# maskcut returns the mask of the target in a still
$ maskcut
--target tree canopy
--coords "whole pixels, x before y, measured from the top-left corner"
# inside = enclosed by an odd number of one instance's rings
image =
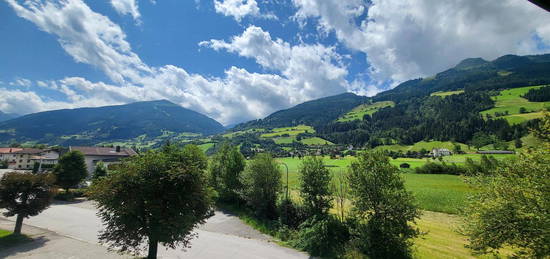
[[[212,215],[212,195],[207,185],[205,173],[207,163],[205,154],[196,146],[188,145],[181,149],[171,145],[156,151],[149,151],[138,156],[134,156],[120,165],[106,176],[99,179],[90,188],[90,198],[98,202],[99,215],[106,227],[99,237],[102,242],[123,252],[127,251],[137,253],[144,249],[143,242],[148,241],[148,258],[156,258],[158,243],[173,249],[177,246],[190,247],[190,241],[195,235],[192,230]]]
[[[37,174],[13,172],[5,173],[0,180],[0,208],[7,210],[2,214],[7,217],[17,216],[14,233],[19,234],[21,233],[23,219],[32,216],[36,216],[44,210],[49,207],[53,196],[53,184],[56,178],[51,174]]]

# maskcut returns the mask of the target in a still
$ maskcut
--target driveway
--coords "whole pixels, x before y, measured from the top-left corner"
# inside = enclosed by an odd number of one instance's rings
[[[308,255],[289,248],[282,247],[270,241],[269,237],[262,234],[244,224],[234,216],[217,211],[215,215],[208,220],[206,224],[197,229],[198,238],[191,241],[192,247],[183,252],[181,248],[177,249],[167,249],[159,246],[158,258],[286,258],[308,258]],[[96,216],[96,210],[91,202],[85,201],[73,204],[67,203],[53,205],[39,215],[25,220],[25,224],[52,231],[60,235],[92,245],[98,245],[98,233],[102,228],[101,220]],[[75,254],[73,258],[86,258]]]

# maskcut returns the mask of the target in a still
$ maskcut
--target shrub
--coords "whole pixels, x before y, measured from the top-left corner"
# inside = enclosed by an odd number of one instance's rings
[[[443,174],[458,175],[462,175],[467,173],[467,171],[465,167],[454,164],[448,164],[444,162],[438,163],[430,162],[428,162],[422,166],[416,168],[415,171],[418,174]]]
[[[313,256],[322,256],[327,257],[335,255],[342,251],[349,238],[349,232],[346,226],[334,217],[330,216],[321,217],[317,216],[313,216],[300,225],[299,231],[296,239],[291,242],[292,245],[297,248],[308,252]]]
[[[297,229],[307,218],[306,213],[304,207],[303,207],[289,199],[282,199],[278,207],[278,213],[280,216],[279,218],[282,224],[288,227],[293,229]]]
[[[400,168],[410,168],[410,164],[406,163],[402,163],[398,166],[400,166]]]

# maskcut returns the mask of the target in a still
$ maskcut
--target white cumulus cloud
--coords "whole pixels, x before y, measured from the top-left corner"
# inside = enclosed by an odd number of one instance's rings
[[[214,0],[214,6],[217,13],[220,13],[226,16],[232,16],[235,20],[239,22],[246,16],[260,17],[268,19],[276,19],[275,15],[267,13],[261,13],[256,0]]]
[[[229,124],[262,117],[274,111],[312,99],[343,92],[354,86],[346,81],[347,70],[340,55],[333,48],[318,44],[310,45],[292,45],[280,39],[272,39],[270,34],[258,27],[250,26],[241,35],[233,37],[230,41],[212,40],[201,44],[219,50],[223,49],[242,56],[255,59],[259,64],[272,73],[252,73],[243,68],[233,67],[228,68],[222,77],[206,77],[188,72],[183,68],[171,65],[153,67],[146,64],[132,50],[122,29],[106,17],[93,11],[81,0],[47,1],[30,1],[20,2],[13,0],[7,0],[18,15],[36,24],[40,29],[56,36],[63,49],[77,61],[97,67],[107,75],[115,83],[93,82],[81,77],[69,77],[57,80],[42,80],[34,82],[34,85],[61,93],[66,97],[66,101],[52,100],[31,91],[26,92],[4,89],[0,102],[9,99],[17,99],[24,95],[32,96],[32,102],[6,102],[0,107],[3,111],[22,113],[41,111],[56,108],[67,108],[127,103],[132,101],[166,99],[210,116],[224,124]]]
[[[550,50],[550,17],[547,12],[526,1],[512,0],[491,1],[451,0],[447,1],[431,0],[373,0],[369,2],[358,0],[292,0],[298,10],[295,16],[301,23],[314,19],[321,33],[334,32],[337,38],[351,49],[366,53],[367,61],[371,64],[370,76],[379,81],[390,80],[399,82],[416,77],[430,75],[448,68],[468,57],[482,57],[486,59],[492,59],[505,54],[533,54]],[[537,37],[548,45],[541,49]]]
[[[134,18],[132,19],[136,20],[139,24],[141,15],[139,11],[137,0],[111,0],[111,4],[113,7],[119,14],[124,15],[130,15]]]

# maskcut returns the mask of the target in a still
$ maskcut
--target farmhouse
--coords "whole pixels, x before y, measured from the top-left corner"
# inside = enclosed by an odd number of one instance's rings
[[[452,155],[452,152],[450,150],[443,148],[436,148],[432,149],[431,153],[433,157],[437,157],[448,156]]]
[[[75,146],[70,146],[68,151],[79,151],[83,153],[85,157],[85,161],[87,169],[89,175],[91,175],[95,169],[98,162],[102,162],[106,165],[119,163],[122,158],[126,158],[137,154],[133,149],[129,148],[121,148],[120,146],[114,147],[97,147]]]
[[[33,169],[34,164],[38,163],[41,168],[43,164],[44,165],[53,165],[58,162],[59,154],[57,151],[48,149],[22,148],[0,148],[0,160],[8,161],[8,169],[28,170]]]

